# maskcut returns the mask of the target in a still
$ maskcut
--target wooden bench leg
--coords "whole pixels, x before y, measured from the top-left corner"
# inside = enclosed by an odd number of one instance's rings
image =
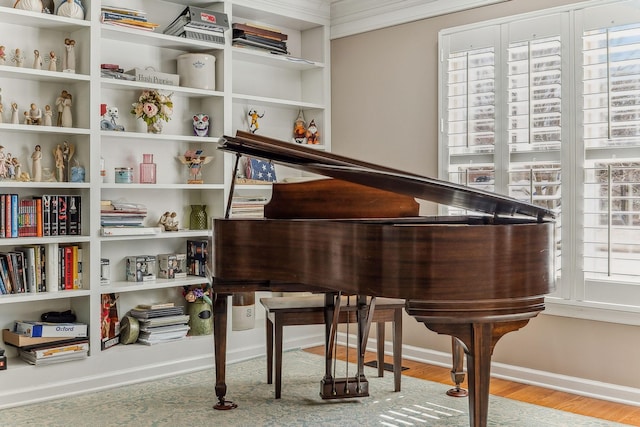
[[[376,325],[377,352],[377,359],[378,377],[384,377],[384,360],[385,338],[385,322],[377,322]]]
[[[273,330],[274,326],[270,319],[269,319],[267,315],[266,323],[266,346],[267,368],[267,383],[272,385],[273,381]]]
[[[275,320],[275,398],[277,399],[281,398],[282,376],[282,369],[283,347],[283,326],[279,319],[276,313]]]
[[[402,323],[403,309],[399,308],[394,310],[393,335],[393,360],[394,382],[394,388],[397,393],[401,390],[402,353],[402,343],[403,339],[402,335],[403,331]]]

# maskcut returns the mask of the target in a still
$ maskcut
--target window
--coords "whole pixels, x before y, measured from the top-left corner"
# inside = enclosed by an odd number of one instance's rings
[[[557,213],[557,289],[548,299],[551,305],[580,307],[583,317],[585,307],[620,313],[640,312],[640,0],[596,1],[442,31],[439,38],[442,51],[440,67],[440,177],[457,183],[500,193],[550,209]],[[449,214],[462,214],[459,209],[443,207]]]

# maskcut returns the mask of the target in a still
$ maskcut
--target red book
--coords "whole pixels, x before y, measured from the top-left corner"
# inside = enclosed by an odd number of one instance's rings
[[[63,281],[65,290],[70,290],[74,289],[73,280],[73,266],[74,262],[73,257],[73,250],[71,246],[65,246],[63,251],[64,273]]]

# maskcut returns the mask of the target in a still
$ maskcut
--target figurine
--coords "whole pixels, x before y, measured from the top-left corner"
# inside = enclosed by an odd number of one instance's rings
[[[45,105],[44,118],[44,125],[47,126],[52,126],[52,118],[53,112],[50,105]]]
[[[205,137],[208,136],[209,126],[210,125],[209,116],[203,113],[198,113],[193,116],[193,128],[195,136]]]
[[[7,153],[6,159],[5,160],[7,167],[7,177],[10,179],[15,179],[16,174],[16,170],[12,155],[11,153]]]
[[[262,115],[259,115],[257,111],[253,108],[249,110],[248,115],[250,118],[249,129],[251,133],[255,133],[259,128],[258,118],[263,118],[265,114],[264,111]]]
[[[67,92],[64,98],[62,103],[61,122],[61,127],[72,127],[72,116],[71,112],[72,100],[72,95]]]
[[[4,113],[4,107],[2,103],[0,101],[0,124],[5,122],[4,121],[3,115]]]
[[[23,115],[24,117],[23,124],[27,125],[30,124],[29,113],[28,111],[24,111]]]
[[[312,119],[307,130],[306,134],[307,140],[307,144],[319,144],[319,132],[314,120]]]
[[[12,157],[10,163],[9,167],[12,172],[11,179],[18,179],[22,174],[21,168],[21,164],[17,158],[18,157]]]
[[[66,96],[69,93],[65,90],[63,90],[60,95],[56,100],[56,104],[58,112],[57,121],[57,125],[55,126],[61,127],[62,125],[62,114],[64,106],[64,103]]]
[[[61,145],[57,144],[54,150],[54,155],[56,171],[56,178],[58,182],[64,182],[64,157]]]
[[[100,104],[101,113],[102,119],[100,125],[101,130],[125,131],[124,125],[118,125],[115,119],[119,118],[119,111],[117,107],[112,107],[105,104]]]
[[[3,179],[7,177],[7,165],[6,161],[7,159],[6,155],[4,151],[4,146],[0,145],[0,178],[2,178]]]
[[[62,66],[62,72],[75,73],[76,64],[75,53],[75,46],[76,42],[72,39],[66,38],[64,42],[65,44],[65,49]]]
[[[18,106],[16,102],[13,102],[11,105],[11,123],[13,124],[17,124],[19,123],[18,110]]]
[[[33,68],[38,70],[42,69],[42,58],[41,58],[39,50],[35,49],[37,50],[34,50],[34,57]]]
[[[78,19],[84,19],[84,9],[80,0],[67,0],[67,1],[59,5],[56,14],[60,16],[68,17]]]
[[[71,172],[71,159],[72,159],[75,152],[75,150],[74,146],[67,141],[66,140],[63,142],[62,149],[64,166],[66,169],[68,174],[72,173]]]
[[[1,45],[0,46],[0,65],[4,65],[6,61],[6,59],[5,46]]]
[[[35,103],[31,103],[30,108],[28,112],[27,119],[27,123],[25,124],[37,125],[41,125],[42,123],[42,114],[41,109],[37,107]]]
[[[293,134],[294,141],[300,144],[305,143],[306,131],[306,124],[302,110],[300,110],[297,118],[294,123]]]
[[[179,221],[178,221],[176,212],[172,212],[166,211],[161,217],[159,221],[159,225],[163,227],[165,231],[178,231],[178,225]]]
[[[33,181],[38,182],[42,181],[42,168],[41,163],[42,155],[41,146],[36,144],[34,151],[31,155],[32,163],[32,168],[31,172],[33,176]]]
[[[15,63],[17,67],[23,67],[24,63],[24,57],[22,54],[21,49],[17,48],[12,52],[12,56],[11,61]]]
[[[182,164],[188,166],[189,170],[189,177],[187,181],[188,184],[203,184],[202,173],[202,166],[208,163],[213,160],[213,156],[202,156],[202,150],[187,150],[183,156],[178,156],[178,158]]]
[[[50,51],[47,60],[49,63],[48,70],[51,71],[57,71],[57,57],[54,51]]]
[[[26,10],[37,12],[42,12],[43,8],[42,0],[17,0],[13,7],[17,9]]]

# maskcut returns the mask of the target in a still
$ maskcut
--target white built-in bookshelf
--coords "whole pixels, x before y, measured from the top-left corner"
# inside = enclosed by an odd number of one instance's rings
[[[90,355],[87,359],[39,367],[31,366],[19,359],[15,348],[1,343],[9,358],[7,371],[0,371],[0,408],[199,369],[213,366],[213,336],[189,337],[184,340],[150,346],[135,344],[101,350],[101,294],[117,293],[120,315],[138,304],[168,301],[184,304],[181,287],[207,281],[199,277],[138,283],[125,281],[125,257],[130,255],[186,252],[186,241],[210,238],[211,230],[189,230],[190,205],[206,205],[209,217],[223,217],[231,186],[234,156],[216,150],[221,136],[247,129],[247,111],[253,107],[263,114],[258,134],[291,141],[293,124],[301,109],[307,121],[314,119],[319,128],[321,143],[315,148],[330,150],[329,2],[318,0],[253,0],[205,1],[109,0],[103,4],[146,10],[149,21],[161,24],[155,32],[105,25],[100,22],[101,1],[83,0],[87,17],[83,20],[13,9],[14,0],[0,0],[0,44],[5,46],[6,60],[0,67],[0,86],[4,111],[0,130],[1,146],[20,160],[22,171],[31,172],[31,155],[36,145],[42,146],[42,166],[47,173],[55,173],[54,148],[66,140],[76,149],[71,164],[85,168],[84,182],[69,182],[0,180],[0,194],[17,194],[22,198],[45,195],[81,195],[81,233],[77,235],[0,238],[0,253],[28,245],[45,246],[48,257],[47,280],[57,281],[57,251],[60,246],[73,245],[82,249],[82,288],[0,295],[0,326],[6,330],[17,319],[34,320],[43,312],[73,310],[80,321],[90,324]],[[288,57],[232,46],[230,30],[221,44],[163,35],[162,31],[188,4],[228,14],[230,21],[261,24],[288,34]],[[215,90],[153,84],[101,77],[100,65],[108,62],[126,69],[151,67],[160,72],[177,74],[176,58],[183,53],[205,53],[215,56]],[[100,232],[100,200],[123,200],[146,205],[148,213],[145,225],[154,226],[164,211],[177,212],[181,230],[145,236],[102,236]],[[160,134],[144,133],[128,110],[144,88],[172,94],[175,112]],[[61,127],[53,126],[34,126],[10,123],[10,104],[16,102],[21,113],[33,102],[43,109],[46,104],[53,106],[64,89],[72,94],[73,127]],[[229,331],[229,361],[264,353],[264,335],[259,308],[255,330]],[[49,71],[47,61],[40,70],[32,68],[35,48],[45,56],[52,50],[62,58],[65,38],[76,40],[76,73]],[[188,150],[199,150],[215,158],[203,168],[203,184],[187,184],[187,169],[177,158]],[[100,130],[100,104],[119,107],[118,124],[124,125],[125,132]],[[156,184],[139,184],[138,169],[144,153],[153,154],[157,169]],[[193,136],[192,115],[201,112],[211,116],[209,137]],[[235,185],[239,195],[269,195],[270,185]],[[115,168],[134,168],[133,184],[115,183]],[[109,285],[100,285],[101,258],[110,259],[111,279]],[[21,68],[10,59],[16,48],[20,48],[26,60]],[[294,173],[284,168],[278,170],[279,178]],[[102,161],[106,174],[101,177]]]

